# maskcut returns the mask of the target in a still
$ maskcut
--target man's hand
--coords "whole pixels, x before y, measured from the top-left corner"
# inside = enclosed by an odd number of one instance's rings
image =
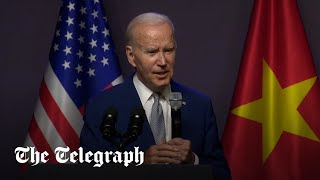
[[[174,164],[181,164],[181,155],[179,149],[172,145],[170,145],[163,141],[162,143],[155,145],[149,147],[145,153],[145,156],[144,163],[149,164],[159,164],[159,163],[163,164],[167,163]]]
[[[180,153],[179,159],[182,163],[193,164],[195,160],[195,156],[192,152],[191,147],[191,141],[180,138],[174,138],[167,142],[168,145],[170,145],[175,148],[178,149],[179,155]]]
[[[180,138],[175,138],[167,142],[163,141],[162,143],[156,145],[150,146],[148,150],[145,153],[145,161],[143,161],[147,164],[156,164],[160,163],[165,164],[165,163],[174,164],[179,164],[184,163],[189,164],[193,164],[195,160],[195,157],[191,149],[191,141]]]

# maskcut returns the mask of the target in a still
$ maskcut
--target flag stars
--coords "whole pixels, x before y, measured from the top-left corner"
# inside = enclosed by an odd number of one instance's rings
[[[262,125],[262,142],[262,162],[264,165],[272,153],[279,144],[280,139],[284,132],[303,137],[316,142],[319,144],[320,140],[305,120],[297,110],[301,103],[308,94],[316,81],[316,76],[296,83],[283,88],[278,78],[264,58],[262,64],[263,71],[262,69],[261,95],[260,99],[256,99],[252,101],[237,107],[230,112],[233,114],[256,122]]]
[[[97,40],[92,39],[90,43],[89,43],[91,46],[91,48],[97,47]]]
[[[82,72],[83,72],[83,65],[82,67],[79,63],[78,66],[74,69],[76,69],[78,74]]]
[[[97,18],[98,18],[98,11],[94,10],[94,12],[90,14],[92,15],[94,19]]]
[[[110,35],[109,30],[105,28],[103,32],[101,33],[103,33],[105,37],[109,35]]]
[[[60,30],[57,30],[55,34],[57,38],[59,35],[60,37]]]
[[[73,39],[72,36],[73,33],[70,33],[68,30],[67,32],[68,33],[64,36],[68,39],[66,40]]]
[[[64,51],[66,55],[71,54],[72,54],[71,51],[72,47],[70,47],[66,46],[66,48],[62,51]]]
[[[65,70],[68,68],[70,68],[70,62],[69,62],[65,60],[64,62],[65,63],[61,65],[63,66]]]
[[[108,65],[109,65],[108,60],[108,58],[103,57],[103,60],[100,62],[103,63],[103,66]]]
[[[80,35],[80,37],[78,39],[80,43],[80,44],[84,43],[84,37]]]
[[[83,57],[83,51],[81,51],[80,48],[77,54],[77,55],[79,58],[79,59]]]
[[[80,27],[80,29],[85,29],[85,22],[83,21],[81,21],[79,25]]]
[[[81,7],[80,11],[82,15],[85,14],[87,14],[86,9],[86,7]]]
[[[75,84],[77,88],[83,85],[81,83],[83,82],[77,78],[75,82],[73,83]]]
[[[73,20],[75,19],[73,18],[68,17],[68,20],[67,18],[66,22],[68,25],[69,26],[72,24],[74,24]]]
[[[58,46],[60,46],[58,44],[54,44],[54,48],[53,46],[54,51],[58,51],[59,50]]]
[[[60,15],[55,18],[58,22],[56,25],[56,30],[52,32],[53,40],[49,50],[50,52],[50,63],[49,73],[54,74],[55,80],[63,91],[62,93],[69,95],[68,100],[76,106],[80,106],[90,98],[86,96],[84,98],[83,94],[88,94],[87,86],[93,85],[97,87],[92,89],[92,94],[98,93],[103,85],[99,88],[98,84],[106,84],[108,77],[114,77],[118,76],[119,68],[117,63],[113,64],[113,48],[110,39],[103,37],[109,34],[105,27],[107,25],[102,18],[103,14],[104,14],[102,5],[103,1],[97,0],[70,0],[64,0],[61,4],[61,10]],[[110,50],[104,52],[102,46],[104,45],[103,41],[106,44],[110,43],[109,48]],[[58,144],[64,144],[62,140],[58,139]],[[61,105],[62,111],[64,111],[65,107]],[[112,71],[109,69],[115,64]],[[82,114],[77,111],[77,116]],[[121,79],[119,82],[117,77],[117,83],[121,83]],[[71,109],[67,107],[66,111]],[[101,32],[105,30],[103,35]],[[110,51],[110,58],[108,55]],[[116,79],[112,78],[111,81]]]
[[[96,27],[93,23],[93,26],[89,29],[91,29],[93,34],[96,32],[98,32],[97,28],[99,27],[97,25]]]
[[[109,44],[104,43],[102,47],[104,49],[104,53],[106,50],[109,50]]]
[[[69,10],[69,11],[74,10],[75,10],[75,6],[74,8],[75,4],[76,3],[71,3],[70,1],[68,6],[67,6]]]
[[[95,76],[94,71],[95,73],[95,69],[88,68],[90,69],[86,72],[89,74],[89,77],[94,76]]]
[[[96,55],[93,55],[91,52],[90,55],[88,58],[90,61],[91,64],[93,61],[96,61]]]

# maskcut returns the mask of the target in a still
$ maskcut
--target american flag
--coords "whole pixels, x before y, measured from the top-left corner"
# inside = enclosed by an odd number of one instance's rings
[[[55,147],[70,147],[71,152],[75,150],[79,147],[79,139],[83,123],[83,113],[88,99],[94,96],[99,92],[122,82],[122,78],[121,73],[116,55],[113,50],[113,46],[110,35],[107,23],[107,19],[104,13],[103,4],[98,0],[64,0],[61,7],[52,46],[49,57],[50,61],[40,88],[40,93],[30,125],[28,134],[24,145],[34,147],[41,152],[47,151],[49,154],[48,161],[55,164],[54,151]]]

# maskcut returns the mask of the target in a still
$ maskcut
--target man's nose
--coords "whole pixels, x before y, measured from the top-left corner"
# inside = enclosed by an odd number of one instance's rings
[[[163,66],[165,66],[167,62],[166,60],[165,53],[163,52],[159,52],[158,59],[158,65]]]

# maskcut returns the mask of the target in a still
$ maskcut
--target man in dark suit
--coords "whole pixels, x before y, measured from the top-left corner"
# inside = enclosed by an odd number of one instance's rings
[[[137,139],[126,147],[126,150],[132,150],[134,146],[139,146],[140,150],[145,151],[145,163],[155,164],[158,163],[181,164],[212,164],[214,176],[226,179],[230,178],[230,172],[219,140],[216,122],[210,98],[189,88],[177,83],[172,80],[175,65],[176,43],[173,24],[168,17],[160,14],[152,13],[146,13],[136,17],[129,23],[126,34],[127,38],[126,54],[129,62],[137,71],[129,80],[102,93],[90,101],[87,107],[85,117],[85,124],[81,133],[81,146],[86,151],[97,151],[116,150],[115,146],[103,138],[100,127],[107,109],[112,106],[118,110],[117,125],[117,131],[123,134],[127,129],[129,122],[131,110],[135,107],[142,106],[145,111],[145,115],[146,119],[143,126],[143,132]],[[169,98],[171,92],[181,92],[184,103],[181,108],[181,137],[172,139],[171,114]]]

